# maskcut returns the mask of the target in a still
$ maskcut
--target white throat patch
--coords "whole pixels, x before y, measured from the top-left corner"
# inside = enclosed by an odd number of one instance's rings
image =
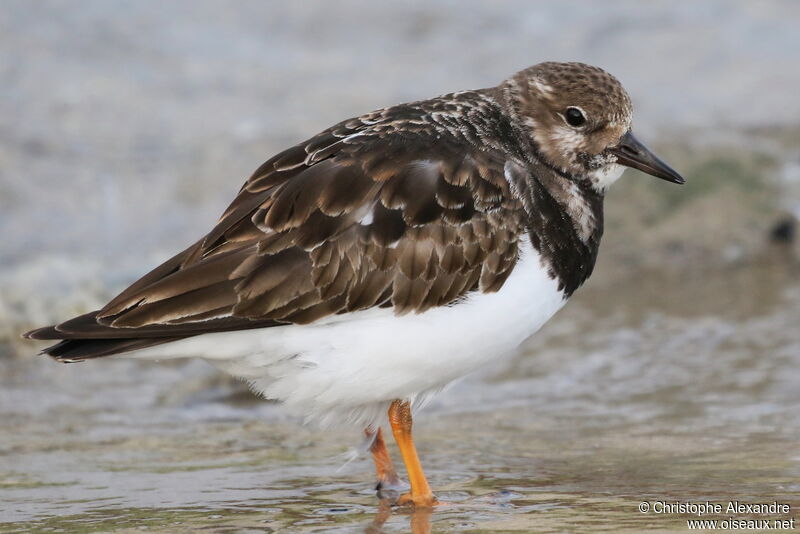
[[[588,174],[595,188],[599,191],[604,191],[612,184],[619,179],[626,167],[623,166],[616,163],[611,163],[591,171]]]

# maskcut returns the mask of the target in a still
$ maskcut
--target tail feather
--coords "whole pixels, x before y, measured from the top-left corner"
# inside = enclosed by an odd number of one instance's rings
[[[61,362],[74,362],[133,351],[206,333],[233,331],[274,326],[279,323],[271,320],[249,320],[244,318],[226,317],[182,324],[155,324],[132,328],[119,328],[103,324],[98,319],[98,312],[94,311],[55,325],[36,329],[23,334],[24,338],[38,340],[61,341],[41,351]]]
[[[179,340],[185,337],[162,337],[160,338],[116,339],[65,339],[56,344],[42,350],[41,354],[46,354],[61,362],[69,363],[118,354]]]

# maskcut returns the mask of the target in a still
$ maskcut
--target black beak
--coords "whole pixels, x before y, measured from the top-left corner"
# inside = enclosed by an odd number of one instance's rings
[[[659,158],[639,141],[636,138],[629,130],[622,138],[618,145],[609,149],[611,153],[617,156],[619,164],[637,169],[648,174],[676,184],[682,184],[686,182],[677,172]]]

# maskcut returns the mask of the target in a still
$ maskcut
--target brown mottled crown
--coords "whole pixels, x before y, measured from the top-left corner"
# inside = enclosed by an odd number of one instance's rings
[[[532,76],[551,86],[556,93],[563,96],[563,101],[581,104],[590,115],[594,115],[610,120],[625,122],[630,120],[632,105],[629,96],[618,79],[601,68],[587,64],[574,62],[568,63],[544,62],[523,71],[528,76]]]
[[[544,62],[521,71],[502,83],[501,87],[512,114],[527,131],[540,155],[549,163],[559,169],[572,175],[583,176],[598,165],[596,159],[604,157],[603,152],[618,141],[630,127],[632,111],[630,98],[620,82],[613,76],[600,68],[581,63]],[[566,122],[565,113],[569,107],[575,107],[582,111],[586,119],[586,124],[577,129]]]

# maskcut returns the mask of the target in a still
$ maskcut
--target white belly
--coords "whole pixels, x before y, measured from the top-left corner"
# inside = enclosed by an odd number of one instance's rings
[[[456,305],[433,309],[423,313],[395,316],[390,309],[374,309],[335,317],[325,322],[227,333],[208,334],[133,354],[151,358],[162,357],[202,356],[233,375],[248,380],[259,393],[297,407],[310,417],[335,413],[360,419],[369,418],[394,398],[415,400],[442,387],[486,363],[511,352],[545,323],[565,302],[555,280],[551,279],[541,263],[539,254],[526,243],[522,248],[520,261],[499,292],[488,294],[474,294]]]

